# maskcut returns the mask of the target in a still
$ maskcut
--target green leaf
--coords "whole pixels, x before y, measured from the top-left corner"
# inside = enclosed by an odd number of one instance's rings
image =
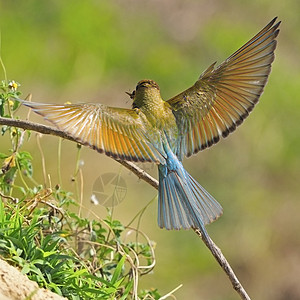
[[[45,260],[41,259],[34,259],[36,260],[33,260],[32,259],[31,264],[36,265],[34,264],[39,264],[43,265],[45,262]]]
[[[21,271],[22,274],[26,274],[30,272],[31,270],[30,266],[27,262],[23,267]]]
[[[129,294],[132,289],[133,285],[133,281],[130,281],[127,285],[125,291],[124,290],[122,297],[118,300],[124,300],[128,299]]]
[[[113,284],[114,285],[118,279],[121,274],[123,266],[124,266],[124,261],[125,263],[126,256],[124,255],[120,260],[117,265],[114,273],[111,280],[111,284]]]
[[[19,239],[12,236],[8,236],[7,238],[16,246],[19,248],[23,249],[23,244]]]
[[[112,283],[106,280],[101,277],[95,276],[90,274],[85,277],[90,278],[94,280],[94,281],[98,281],[104,284],[109,287],[113,287]]]
[[[0,153],[0,159],[4,159],[8,157],[9,157],[9,155],[2,153]]]
[[[12,260],[18,263],[20,265],[18,266],[23,266],[25,261],[24,259],[18,256],[12,256]]]
[[[16,101],[14,101],[13,108],[14,112],[20,105],[20,102]]]

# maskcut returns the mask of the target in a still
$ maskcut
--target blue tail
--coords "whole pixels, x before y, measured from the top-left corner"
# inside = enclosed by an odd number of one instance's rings
[[[208,224],[214,221],[222,215],[222,207],[202,186],[193,179],[183,167],[180,161],[176,160],[175,162],[173,159],[171,163],[167,161],[167,165],[159,165],[159,194],[158,217],[158,223],[161,228],[165,227],[167,230],[184,228],[185,229],[192,228],[203,229],[206,233],[204,225]]]

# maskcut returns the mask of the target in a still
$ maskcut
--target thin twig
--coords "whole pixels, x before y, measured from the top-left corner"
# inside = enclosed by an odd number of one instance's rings
[[[209,236],[208,234],[201,234],[200,229],[194,229],[195,233],[200,237],[217,261],[229,278],[235,291],[239,294],[240,298],[244,300],[250,300],[250,298],[238,279],[231,267],[219,248],[216,245]],[[44,134],[48,134],[58,136],[62,138],[70,140],[78,143],[78,141],[71,136],[67,134],[67,133],[51,127],[26,121],[12,119],[8,118],[4,118],[0,117],[0,125],[4,125],[22,128],[22,129],[35,131]],[[158,181],[152,177],[146,172],[131,162],[114,159],[118,162],[131,171],[137,176],[158,190]]]
[[[46,163],[45,158],[42,147],[41,146],[40,140],[42,136],[41,135],[37,135],[37,146],[39,150],[41,157],[42,168],[44,180],[44,186],[46,189],[47,185],[47,178]]]
[[[213,241],[208,234],[203,236],[199,230],[200,229],[194,229],[194,232],[202,239],[205,244],[209,249],[229,278],[231,282],[233,287],[237,292],[243,300],[251,300],[247,293],[239,281],[233,270],[221,251]]]
[[[161,297],[160,296],[160,300],[162,300],[167,299],[167,298],[172,296],[174,297],[173,294],[184,285],[182,284],[181,284],[175,288],[167,294]],[[174,299],[176,298],[172,298]]]
[[[8,199],[14,202],[14,203],[18,203],[19,199],[18,201],[18,198],[15,198],[11,196],[3,194],[0,190],[0,197],[5,198],[3,199]]]

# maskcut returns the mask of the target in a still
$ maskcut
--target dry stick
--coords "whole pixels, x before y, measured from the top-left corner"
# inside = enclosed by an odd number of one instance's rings
[[[208,234],[203,236],[199,230],[200,229],[193,229],[196,234],[202,239],[205,244],[209,249],[221,267],[227,275],[229,278],[231,282],[234,289],[239,294],[241,299],[246,300],[251,300],[249,296],[238,279],[230,265],[221,251],[209,236]]]
[[[202,234],[199,229],[194,228],[195,233],[201,238],[210,251],[229,278],[231,282],[233,287],[243,300],[251,300],[247,293],[239,281],[235,274],[230,265],[220,250],[208,235]],[[21,128],[25,130],[30,130],[44,134],[48,134],[53,135],[76,142],[81,143],[65,132],[59,130],[51,127],[26,121],[0,117],[0,125],[4,125]],[[157,180],[152,177],[143,170],[131,162],[114,159],[118,162],[134,173],[138,177],[157,189],[159,184]]]

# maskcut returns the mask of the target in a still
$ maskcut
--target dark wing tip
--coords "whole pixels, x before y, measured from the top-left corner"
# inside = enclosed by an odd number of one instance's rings
[[[271,27],[275,22],[278,18],[278,16],[277,16],[273,18],[267,26],[267,27],[270,26]]]

